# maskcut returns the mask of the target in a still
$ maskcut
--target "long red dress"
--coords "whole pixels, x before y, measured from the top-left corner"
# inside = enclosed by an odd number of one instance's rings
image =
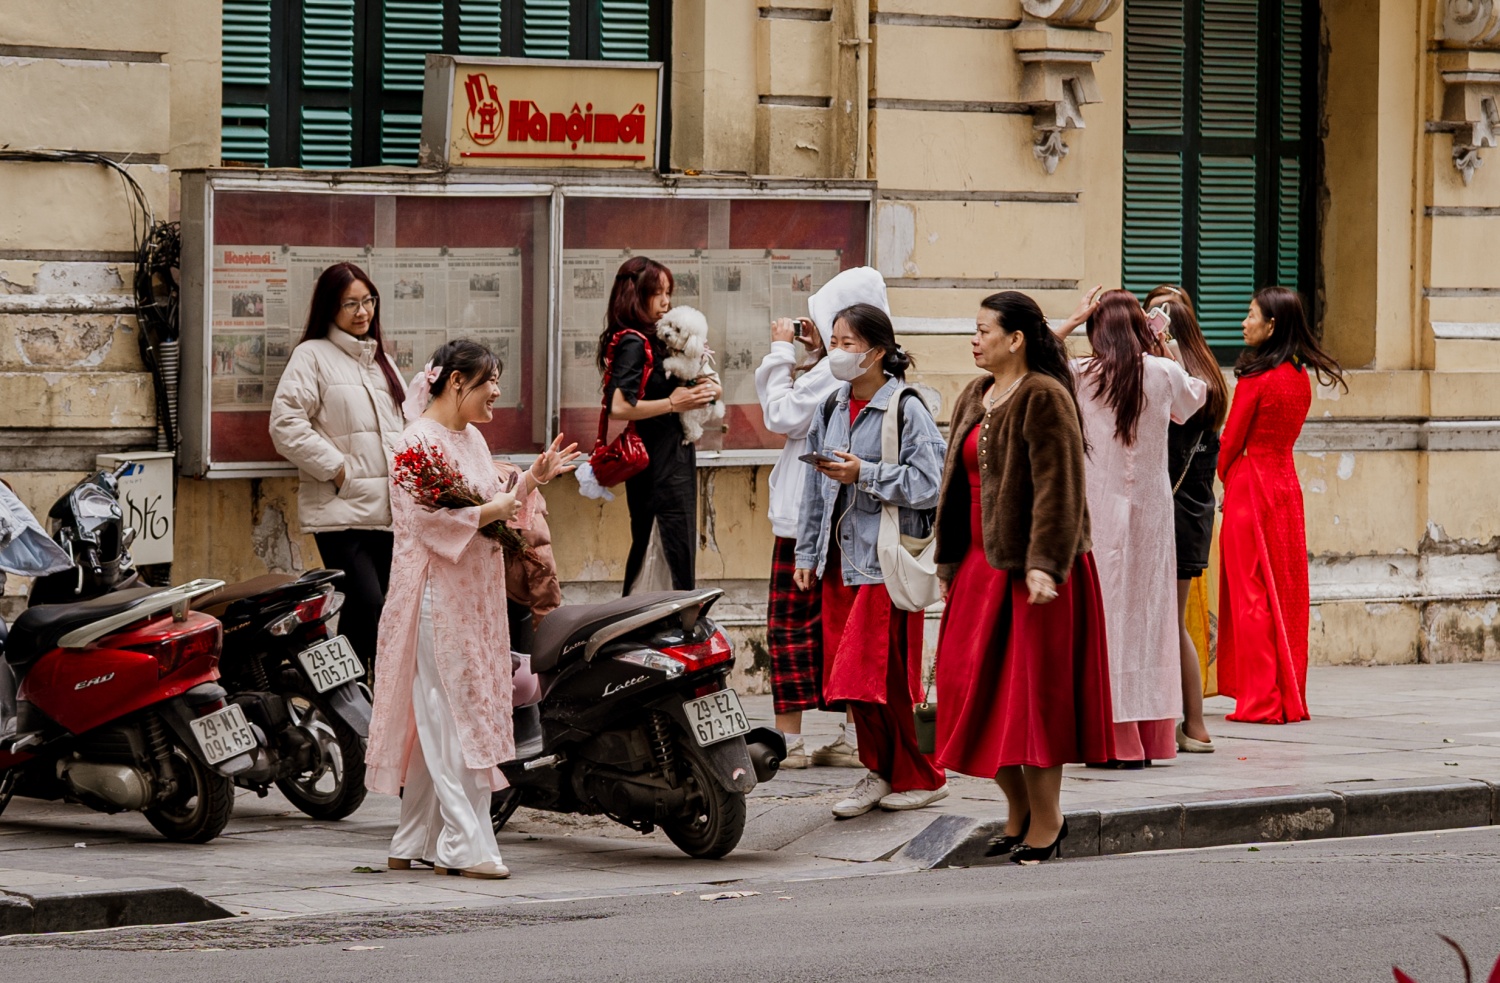
[[[1310,718],[1306,699],[1309,613],[1308,564],[1302,491],[1293,462],[1293,446],[1305,421],[1312,399],[1311,382],[1305,371],[1288,362],[1270,371],[1239,379],[1223,435],[1218,471],[1225,488],[1220,546],[1221,562],[1218,662],[1220,692],[1237,700],[1230,720],[1266,723],[1294,722]]]
[[[970,546],[951,584],[939,636],[936,664],[938,695],[936,761],[943,767],[974,776],[992,778],[1000,767],[1022,765],[1046,768],[1068,763],[1105,762],[1114,757],[1112,700],[1102,596],[1092,553],[1079,554],[1066,582],[1057,586],[1057,597],[1047,604],[1030,605],[1024,573],[993,568],[983,548],[977,425],[963,440],[962,461],[970,486]]]

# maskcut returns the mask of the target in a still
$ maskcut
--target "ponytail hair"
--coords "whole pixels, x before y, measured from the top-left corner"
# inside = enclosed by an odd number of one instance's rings
[[[461,376],[471,388],[492,378],[497,378],[503,371],[503,362],[483,344],[466,339],[447,341],[435,350],[431,358],[431,365],[440,372],[430,387],[430,395],[435,399],[444,392],[455,375]]]
[[[881,348],[885,352],[881,365],[884,373],[903,382],[907,370],[915,367],[916,359],[899,346],[896,340],[893,325],[888,315],[878,307],[864,303],[858,303],[840,310],[834,319],[834,323],[842,319],[852,332],[872,348]]]

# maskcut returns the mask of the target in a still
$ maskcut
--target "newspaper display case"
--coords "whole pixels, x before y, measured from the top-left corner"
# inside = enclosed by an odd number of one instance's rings
[[[408,171],[315,172],[218,169],[183,173],[183,368],[179,409],[184,476],[261,477],[296,471],[275,452],[268,434],[270,402],[286,360],[304,332],[312,287],[323,268],[343,260],[361,265],[377,285],[385,344],[408,380],[445,339],[471,337],[494,349],[505,365],[494,420],[482,428],[494,454],[528,461],[560,429],[587,450],[594,440],[602,398],[594,358],[615,270],[629,256],[647,254],[671,267],[677,284],[673,303],[700,308],[710,323],[710,344],[725,386],[726,430],[707,433],[699,445],[700,464],[766,463],[784,440],[764,429],[752,377],[770,342],[769,324],[775,317],[805,314],[807,297],[838,271],[868,262],[872,191],[869,183],[659,178],[654,175],[557,175]]]

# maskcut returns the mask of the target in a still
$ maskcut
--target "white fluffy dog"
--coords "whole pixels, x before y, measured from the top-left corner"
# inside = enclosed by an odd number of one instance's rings
[[[713,354],[707,345],[708,324],[703,314],[692,307],[674,307],[656,323],[656,332],[670,353],[662,365],[667,375],[686,381],[705,379],[721,385],[720,379],[713,367]],[[721,400],[706,406],[682,412],[680,418],[685,440],[691,444],[702,438],[706,425],[725,418],[725,407]]]

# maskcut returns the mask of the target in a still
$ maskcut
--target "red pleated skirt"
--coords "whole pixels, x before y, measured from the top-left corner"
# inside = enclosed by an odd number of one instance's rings
[[[1111,693],[1102,597],[1092,553],[1080,554],[1053,602],[1031,605],[1023,573],[993,569],[984,555],[978,479],[971,478],[971,546],[951,586],[938,641],[936,675],[938,697],[936,762],[944,768],[975,776],[992,778],[999,767],[1019,765],[1051,767],[1069,763],[1106,762],[1115,756]],[[977,448],[972,433],[965,443],[964,463],[970,475],[977,475]]]

